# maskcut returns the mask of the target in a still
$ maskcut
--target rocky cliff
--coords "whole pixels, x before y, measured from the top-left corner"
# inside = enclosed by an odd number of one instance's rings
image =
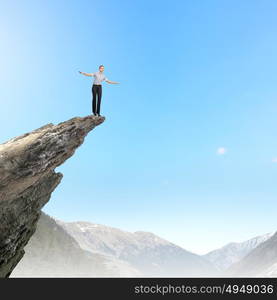
[[[11,273],[24,254],[24,248],[35,231],[37,223],[41,213],[41,208],[49,201],[51,194],[60,182],[63,175],[53,170],[74,154],[75,150],[82,144],[86,135],[98,125],[104,122],[105,117],[88,116],[86,117],[76,117],[64,122],[55,125],[51,123],[41,127],[31,132],[12,139],[0,145],[0,216],[1,220],[0,225],[0,277],[8,277]]]

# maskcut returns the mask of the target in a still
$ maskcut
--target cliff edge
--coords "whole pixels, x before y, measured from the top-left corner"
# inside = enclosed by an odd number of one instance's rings
[[[59,172],[57,173],[53,170],[74,154],[75,151],[84,141],[85,136],[93,129],[105,121],[105,117],[99,117],[90,115],[85,117],[76,117],[64,122],[54,125],[50,123],[35,130],[12,139],[0,145],[0,216],[1,220],[0,225],[0,277],[8,277],[11,273],[24,254],[24,248],[35,231],[38,220],[41,214],[41,208],[49,201],[51,194],[60,182],[63,175]]]

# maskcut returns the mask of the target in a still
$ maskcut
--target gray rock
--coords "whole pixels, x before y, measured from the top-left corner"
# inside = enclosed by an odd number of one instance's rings
[[[60,182],[63,175],[59,172],[57,173],[53,170],[74,154],[75,150],[82,144],[86,135],[94,128],[105,121],[104,117],[87,116],[85,117],[76,117],[64,122],[54,125],[51,123],[41,127],[31,132],[12,139],[0,145],[0,216],[1,220],[0,225],[0,277],[9,277],[9,276],[24,254],[24,248],[35,231],[38,220],[41,214],[41,208],[49,201],[51,194]]]

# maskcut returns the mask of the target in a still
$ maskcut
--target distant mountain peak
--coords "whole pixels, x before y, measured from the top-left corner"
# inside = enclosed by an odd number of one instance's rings
[[[203,256],[204,257],[211,262],[220,270],[224,270],[228,268],[233,264],[239,261],[255,248],[259,245],[267,240],[273,236],[275,232],[271,232],[263,235],[257,236],[243,242],[232,242],[227,244],[221,248],[212,251],[208,253]]]
[[[265,240],[258,245],[251,251],[246,255],[239,261],[229,267],[225,272],[226,276],[245,277],[277,277],[277,264],[276,266],[277,258],[277,231],[273,234],[268,234],[270,237]]]

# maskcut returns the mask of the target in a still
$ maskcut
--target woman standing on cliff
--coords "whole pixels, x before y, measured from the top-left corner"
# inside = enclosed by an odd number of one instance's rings
[[[92,87],[92,97],[93,95],[92,104],[92,111],[94,115],[99,116],[100,116],[100,109],[102,93],[102,86],[101,82],[104,81],[111,84],[119,84],[119,82],[114,82],[107,79],[103,72],[104,70],[104,66],[102,65],[99,66],[99,71],[94,73],[86,73],[79,71],[79,73],[85,75],[85,76],[94,77],[94,81]]]

